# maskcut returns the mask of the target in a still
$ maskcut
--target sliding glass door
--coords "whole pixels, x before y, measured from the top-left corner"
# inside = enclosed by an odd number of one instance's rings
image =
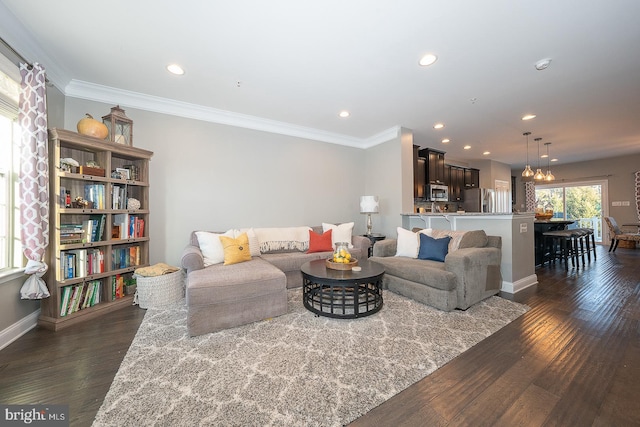
[[[596,242],[602,242],[602,217],[607,215],[603,210],[607,205],[607,181],[589,181],[587,182],[561,183],[540,184],[535,186],[536,200],[539,206],[553,209],[555,218],[559,218],[576,221],[569,228],[593,228]]]

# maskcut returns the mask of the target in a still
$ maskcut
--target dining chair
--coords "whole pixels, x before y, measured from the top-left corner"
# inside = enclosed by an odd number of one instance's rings
[[[640,233],[623,233],[619,227],[618,227],[617,223],[613,217],[603,217],[609,229],[610,234],[611,238],[611,245],[609,249],[609,252],[613,251],[614,253],[617,248],[619,241],[631,241],[640,242]]]

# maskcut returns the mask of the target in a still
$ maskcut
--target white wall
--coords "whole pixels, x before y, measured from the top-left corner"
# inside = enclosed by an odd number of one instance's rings
[[[131,109],[124,107],[127,115],[134,121],[134,146],[154,151],[150,169],[150,227],[151,245],[150,258],[152,263],[161,262],[178,265],[181,253],[192,229],[223,230],[234,227],[259,227],[305,225],[319,225],[323,222],[341,222],[356,221],[355,233],[365,233],[365,217],[359,213],[359,197],[365,194],[368,172],[365,150],[320,142]],[[74,130],[78,120],[87,112],[98,118],[110,111],[110,105],[72,98],[66,98],[65,127]],[[383,206],[392,190],[379,188]]]

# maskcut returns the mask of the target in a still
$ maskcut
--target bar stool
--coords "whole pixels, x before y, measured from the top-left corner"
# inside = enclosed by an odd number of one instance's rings
[[[572,230],[580,234],[580,244],[582,253],[586,252],[587,256],[588,262],[591,262],[591,251],[593,254],[594,262],[596,259],[596,246],[595,241],[594,230],[590,228],[579,228]],[[583,241],[586,248],[582,251]],[[584,263],[584,255],[583,258],[583,265]]]
[[[578,241],[579,233],[574,232],[574,230],[557,230],[545,232],[543,234],[545,241],[545,245],[549,250],[543,259],[542,266],[547,261],[563,260],[565,264],[565,269],[568,270],[569,258],[571,258],[573,267],[578,267]]]

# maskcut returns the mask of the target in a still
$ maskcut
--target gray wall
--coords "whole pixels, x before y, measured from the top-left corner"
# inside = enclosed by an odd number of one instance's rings
[[[367,171],[365,150],[359,149],[149,112],[122,107],[134,122],[134,146],[154,151],[150,171],[150,234],[152,241],[150,257],[152,263],[161,262],[179,265],[180,255],[193,229],[224,230],[237,227],[260,227],[306,225],[318,225],[324,222],[356,222],[355,232],[360,234],[365,231],[365,219],[359,212],[359,197],[364,195]],[[98,118],[108,113],[111,106],[94,102],[67,97],[66,108],[66,129],[74,129],[77,122],[87,112]]]
[[[510,186],[511,180],[511,170],[510,165],[490,160],[483,159],[481,160],[475,160],[470,162],[470,167],[476,168],[480,170],[479,177],[480,175],[480,188],[488,188],[495,189],[495,181],[498,180],[506,181]]]
[[[379,199],[379,214],[372,215],[373,232],[396,237],[396,227],[401,226],[401,215],[403,203],[402,190],[403,173],[402,152],[401,134],[395,139],[367,149],[365,153],[367,176],[363,195],[377,195]],[[366,216],[361,214],[358,222],[366,227]],[[411,166],[411,180],[413,179]]]
[[[580,162],[563,165],[552,166],[551,171],[555,175],[557,183],[569,183],[573,181],[578,181],[594,179],[608,180],[609,203],[607,207],[608,215],[614,217],[619,224],[638,221],[635,205],[635,180],[634,173],[640,169],[640,154],[635,155],[602,159],[596,161]],[[524,185],[520,179],[522,170],[512,170],[512,174],[516,177],[516,206],[518,210],[524,211],[525,198],[524,193]],[[614,201],[630,201],[630,206],[625,207],[615,207],[610,205]]]

